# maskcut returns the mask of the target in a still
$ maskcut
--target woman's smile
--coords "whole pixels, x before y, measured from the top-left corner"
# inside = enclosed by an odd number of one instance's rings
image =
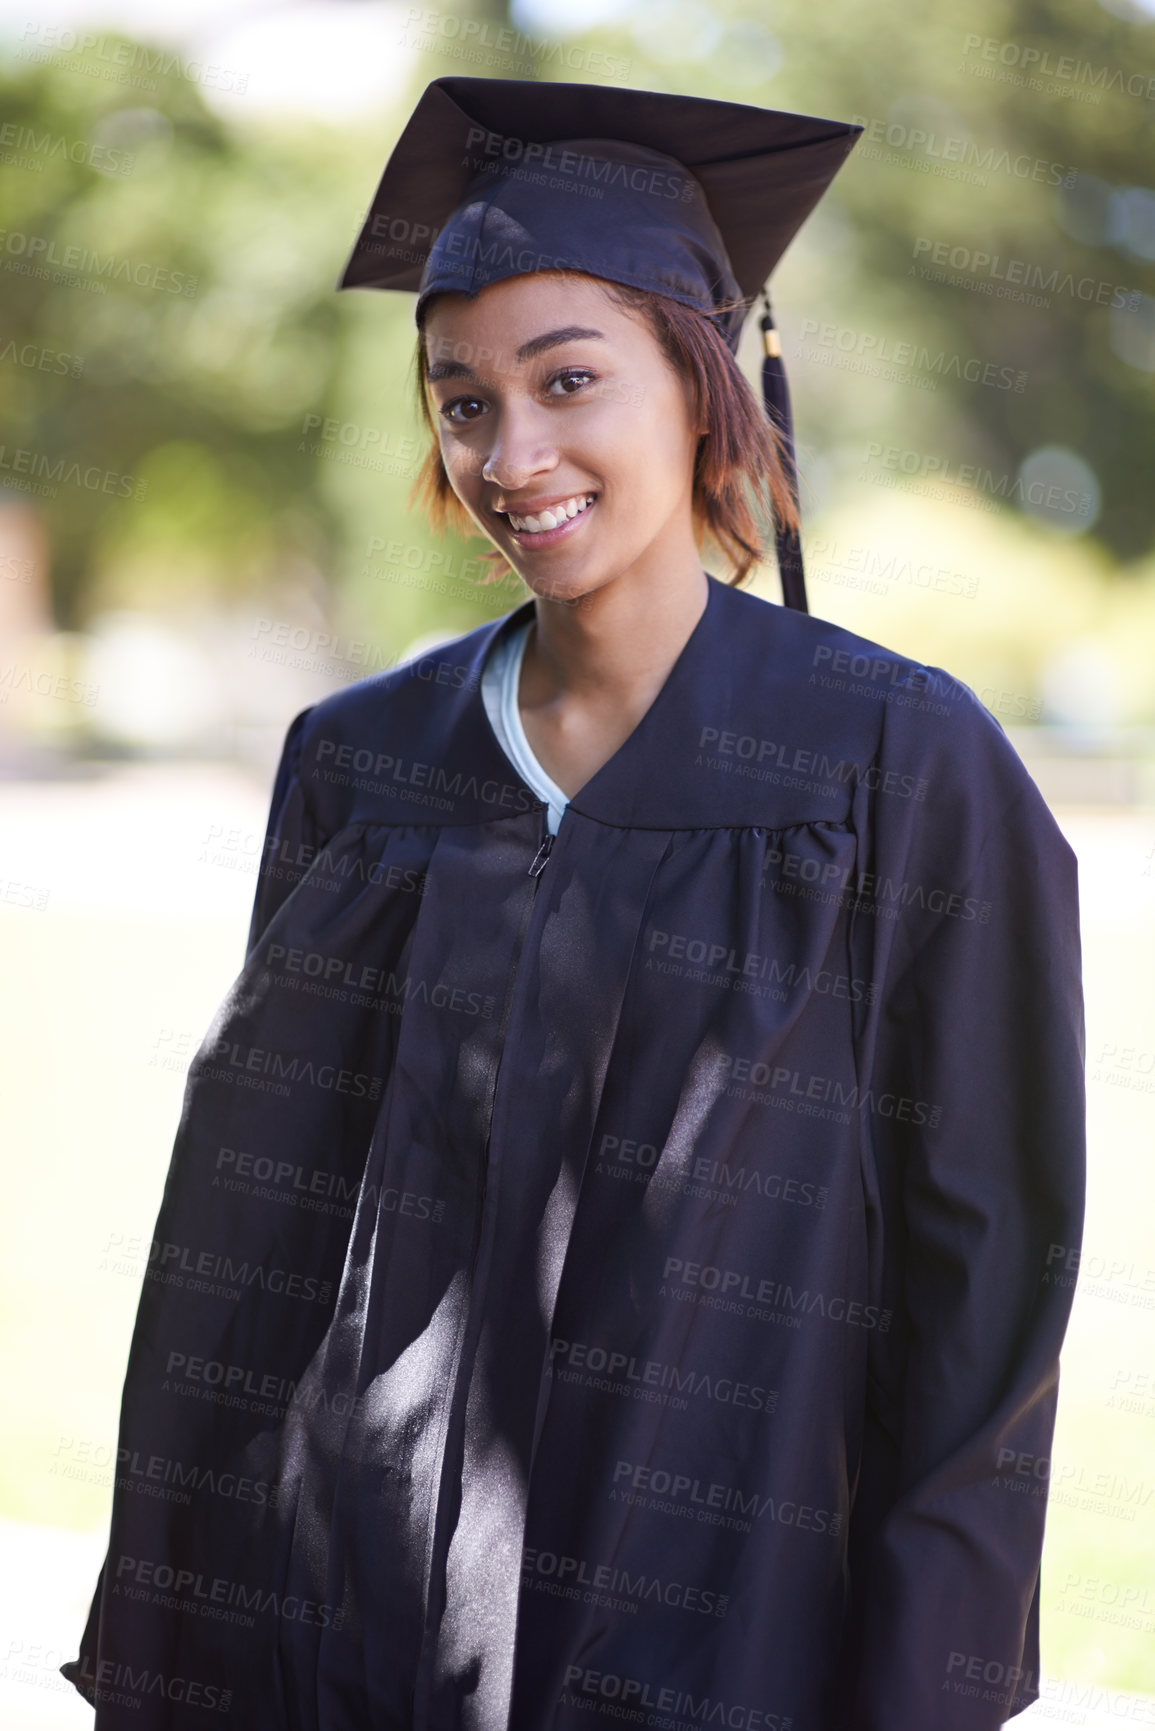
[[[495,513],[505,520],[510,537],[520,546],[529,550],[545,549],[575,533],[580,525],[591,513],[597,501],[597,495],[592,493],[578,493],[554,504],[540,507],[534,511],[516,511],[512,508]]]

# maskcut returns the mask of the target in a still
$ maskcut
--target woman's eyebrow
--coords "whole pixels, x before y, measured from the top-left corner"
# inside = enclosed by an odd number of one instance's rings
[[[529,340],[518,348],[514,357],[516,361],[521,362],[531,359],[552,348],[568,342],[589,339],[605,340],[604,334],[591,328],[575,326],[566,326],[544,333]],[[428,369],[427,376],[430,383],[447,378],[476,377],[472,370],[464,361],[453,359],[433,363]]]

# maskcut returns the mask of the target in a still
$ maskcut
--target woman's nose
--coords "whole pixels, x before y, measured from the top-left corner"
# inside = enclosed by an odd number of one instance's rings
[[[535,415],[505,411],[499,419],[494,416],[494,434],[481,471],[484,480],[510,491],[519,491],[534,476],[547,473],[557,465],[557,451],[542,435],[543,430]]]

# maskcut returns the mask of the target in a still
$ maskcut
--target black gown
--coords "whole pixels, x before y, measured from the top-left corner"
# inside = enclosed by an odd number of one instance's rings
[[[577,1731],[601,1723],[780,1731],[989,1731],[1039,1695],[1039,1570],[1061,1346],[1070,1310],[1084,1206],[1083,1032],[1075,858],[998,722],[950,675],[710,577],[707,606],[648,713],[547,834],[544,807],[502,753],[484,710],[479,673],[494,634],[527,617],[532,600],[404,667],[353,684],[294,717],[277,772],[245,963],[192,1062],[126,1372],[110,1542],[78,1658],[61,1669],[97,1706],[97,1731],[233,1725],[245,1731]]]

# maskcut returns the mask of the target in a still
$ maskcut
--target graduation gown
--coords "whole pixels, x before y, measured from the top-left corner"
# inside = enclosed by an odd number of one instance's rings
[[[547,834],[544,807],[502,753],[484,712],[479,674],[493,634],[527,618],[532,600],[405,666],[331,694],[293,718],[278,766],[245,963],[192,1062],[126,1370],[110,1541],[79,1656],[61,1669],[97,1706],[96,1731],[237,1725],[251,1731],[581,1731],[600,1723],[811,1731],[989,1731],[1039,1694],[1039,1572],[1061,1344],[1068,1318],[1084,1208],[1083,1033],[1075,858],[998,722],[949,674],[710,578],[705,609],[648,713]]]

